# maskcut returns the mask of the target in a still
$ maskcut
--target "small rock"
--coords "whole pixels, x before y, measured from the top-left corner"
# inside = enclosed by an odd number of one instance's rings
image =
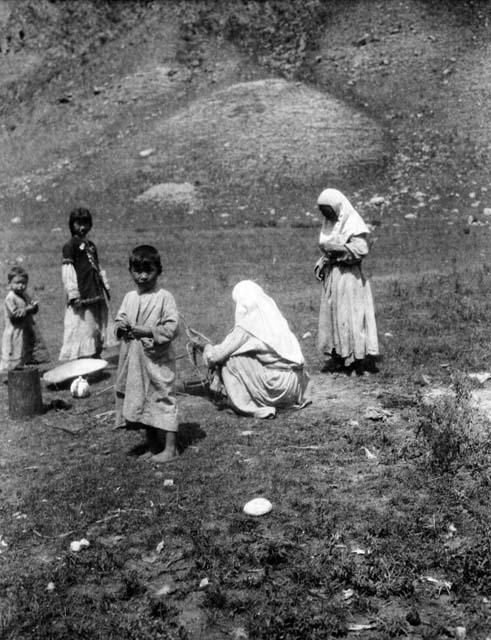
[[[377,458],[377,456],[370,451],[367,447],[362,447],[365,453],[366,458],[372,460],[376,460]]]
[[[466,628],[462,626],[459,626],[455,628],[455,638],[458,640],[465,640],[466,636]]]
[[[305,332],[302,336],[302,339],[306,339],[312,337],[312,333],[309,331]]]
[[[491,216],[491,208],[484,208],[483,211],[483,215],[486,216]]]
[[[209,586],[209,581],[207,577],[205,577],[200,581],[199,586],[200,590],[201,589],[205,588]]]
[[[80,540],[75,540],[70,543],[70,550],[73,552],[79,552],[81,549],[89,547],[90,545],[89,541],[84,538]]]
[[[392,416],[392,412],[383,408],[374,406],[367,406],[364,416],[365,418],[376,421],[385,419]]]
[[[351,552],[357,555],[366,555],[367,551],[363,549],[358,547],[353,547],[351,550]]]
[[[174,486],[174,482],[173,479],[164,479],[163,486],[166,487],[170,487]]]
[[[372,204],[380,206],[386,202],[384,197],[382,196],[374,196],[369,200],[369,204]]]
[[[52,582],[48,582],[48,583],[46,587],[46,591],[51,592],[53,592],[55,589],[55,584]]]
[[[487,372],[483,372],[481,373],[469,373],[468,376],[469,378],[477,380],[481,385],[485,383],[487,380],[491,378],[491,373]]]
[[[411,213],[409,213],[404,216],[405,219],[417,219],[417,214]]]
[[[370,35],[369,33],[365,33],[364,35],[357,40],[356,40],[354,44],[359,47],[361,46],[365,46],[370,40]]]
[[[147,148],[149,149],[145,149],[139,152],[139,156],[144,158],[149,156],[153,154],[155,151],[155,149],[153,148]]]
[[[165,584],[155,591],[154,596],[154,597],[158,599],[169,594],[174,590],[172,586],[168,584]]]
[[[270,501],[264,498],[260,497],[254,499],[250,501],[243,507],[243,511],[248,515],[255,516],[259,516],[264,515],[268,513],[272,510],[272,505]]]
[[[352,598],[354,594],[354,590],[352,589],[347,589],[342,591],[343,599],[346,600],[350,599]]]
[[[21,218],[18,216],[15,217],[11,219],[11,221],[12,224],[19,224],[21,222]]]

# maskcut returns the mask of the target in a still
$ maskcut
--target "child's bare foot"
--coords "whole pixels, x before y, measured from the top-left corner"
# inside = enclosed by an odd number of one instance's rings
[[[153,456],[152,455],[151,451],[148,451],[148,450],[142,453],[143,454],[138,455],[138,460],[144,460],[149,459]]]
[[[179,455],[176,447],[166,447],[163,451],[158,454],[151,456],[150,461],[156,463],[165,463],[170,461],[178,457]]]

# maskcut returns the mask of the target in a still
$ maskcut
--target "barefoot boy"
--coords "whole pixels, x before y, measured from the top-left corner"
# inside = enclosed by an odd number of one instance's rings
[[[160,256],[154,246],[142,245],[134,249],[129,258],[129,269],[137,289],[126,294],[116,319],[116,336],[122,340],[115,388],[116,394],[116,427],[142,427],[146,428],[148,447],[154,453],[160,451],[150,459],[156,462],[166,462],[177,457],[176,436],[178,425],[175,391],[175,358],[172,342],[178,331],[178,314],[174,298],[171,293],[157,286],[158,278],[162,271]]]

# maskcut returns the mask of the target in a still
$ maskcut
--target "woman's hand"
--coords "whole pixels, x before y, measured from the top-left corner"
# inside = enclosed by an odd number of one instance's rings
[[[325,273],[325,270],[328,265],[328,261],[326,257],[322,256],[316,263],[314,269],[314,274],[317,280],[319,281],[323,281]]]
[[[322,244],[322,250],[327,254],[332,254],[333,256],[341,254],[343,254],[346,250],[345,246],[337,243],[325,242],[323,243]]]

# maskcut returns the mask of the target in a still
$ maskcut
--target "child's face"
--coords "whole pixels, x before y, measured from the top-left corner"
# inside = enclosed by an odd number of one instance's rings
[[[158,278],[159,274],[157,267],[152,264],[147,264],[142,267],[138,265],[133,266],[130,268],[130,272],[133,279],[138,288],[139,293],[143,293],[149,291],[154,287]]]
[[[82,219],[73,221],[72,225],[73,231],[73,235],[74,235],[80,238],[84,238],[90,230],[91,226],[89,221]]]
[[[11,290],[16,293],[20,295],[25,291],[27,287],[28,279],[24,276],[17,275],[13,277],[9,284]]]

